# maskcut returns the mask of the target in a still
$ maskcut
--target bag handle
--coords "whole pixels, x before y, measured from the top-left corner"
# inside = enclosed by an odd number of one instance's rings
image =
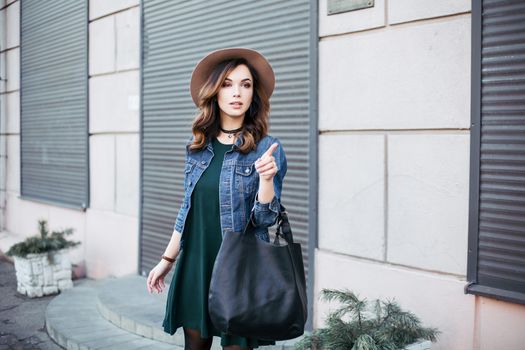
[[[278,221],[278,225],[276,231],[276,236],[273,243],[279,245],[279,237],[282,236],[289,245],[294,244],[293,236],[286,209],[281,204],[281,210],[279,213]]]

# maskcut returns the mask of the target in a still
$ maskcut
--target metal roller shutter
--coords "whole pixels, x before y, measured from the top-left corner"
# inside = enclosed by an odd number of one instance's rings
[[[258,50],[268,57],[276,73],[276,88],[271,100],[270,134],[282,140],[288,159],[288,170],[283,187],[282,202],[288,210],[295,236],[303,245],[306,268],[310,267],[308,257],[313,251],[308,238],[315,226],[313,216],[316,194],[311,189],[316,178],[314,174],[317,138],[315,87],[317,31],[316,26],[316,2],[301,0],[279,1],[175,1],[143,0],[142,5],[142,88],[141,251],[140,269],[144,275],[159,261],[159,257],[168,242],[183,194],[183,179],[184,145],[191,133],[191,122],[196,112],[189,93],[189,82],[192,70],[197,61],[209,51],[223,47],[244,46]]]
[[[473,41],[473,78],[481,82],[473,90],[472,170],[471,211],[468,278],[471,283],[466,289],[470,292],[525,303],[525,1],[485,1],[473,8],[473,18],[477,17],[473,29],[473,39],[478,36],[477,43]]]
[[[21,193],[23,197],[57,204],[68,207],[87,208],[89,199],[88,146],[88,10],[87,1],[70,1],[66,0],[40,1],[22,0],[21,5],[21,47],[20,60],[21,122],[20,126],[21,140]]]

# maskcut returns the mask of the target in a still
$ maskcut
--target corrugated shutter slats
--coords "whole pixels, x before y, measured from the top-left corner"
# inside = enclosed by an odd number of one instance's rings
[[[88,1],[69,1],[61,0],[45,1],[23,0],[21,4],[21,53],[20,58],[21,80],[21,192],[23,197],[49,202],[70,207],[85,208],[89,205],[88,152],[88,65],[87,59],[88,41]]]
[[[481,129],[479,195],[479,233],[477,275],[477,283],[484,286],[525,294],[525,53],[525,3],[512,1],[484,1],[482,17],[481,66]]]

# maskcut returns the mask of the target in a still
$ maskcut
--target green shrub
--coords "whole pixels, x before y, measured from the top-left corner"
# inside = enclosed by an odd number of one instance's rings
[[[391,300],[383,301],[379,300],[369,303],[364,299],[360,299],[352,292],[348,290],[341,290],[323,289],[320,296],[328,301],[337,300],[343,305],[335,311],[330,313],[326,320],[327,327],[314,330],[295,345],[295,350],[317,350],[321,349],[338,350],[398,350],[421,339],[431,340],[435,342],[439,333],[438,329],[422,327],[420,320],[412,313],[402,310],[396,302]]]
[[[11,256],[25,257],[29,254],[36,254],[56,251],[65,248],[77,246],[82,242],[78,241],[69,241],[64,237],[73,233],[73,229],[69,228],[64,230],[56,231],[49,233],[46,220],[39,220],[38,222],[40,235],[33,236],[28,238],[24,241],[14,245],[7,251],[6,255]]]

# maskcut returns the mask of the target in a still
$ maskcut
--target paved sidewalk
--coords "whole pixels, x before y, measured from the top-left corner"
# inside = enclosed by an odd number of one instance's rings
[[[0,252],[0,350],[58,350],[63,349],[50,339],[45,328],[45,311],[48,304],[56,295],[52,295],[38,298],[29,298],[21,294],[16,291],[16,277],[13,264],[5,259]]]

